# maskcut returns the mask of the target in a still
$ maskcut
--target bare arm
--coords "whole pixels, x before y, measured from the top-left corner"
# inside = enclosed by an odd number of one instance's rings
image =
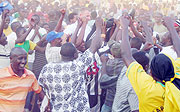
[[[1,37],[2,36],[5,23],[5,18],[6,20],[7,14],[10,12],[8,10],[4,10],[2,13],[2,20],[0,30],[0,39]]]
[[[114,32],[110,39],[111,40],[115,40],[119,30],[120,24],[118,22],[120,21],[115,21],[116,27]]]
[[[167,28],[169,31],[170,32],[173,43],[173,46],[176,52],[178,57],[180,57],[180,46],[179,48],[180,44],[180,38],[175,28],[174,29],[174,24],[173,20],[169,17],[165,17],[164,19],[164,23]]]
[[[142,22],[143,29],[145,33],[146,37],[146,42],[148,42],[152,44],[153,45],[152,32],[150,28],[148,27],[147,22],[142,21],[144,22]]]
[[[99,49],[102,43],[101,34],[101,29],[103,22],[104,21],[100,18],[97,18],[96,23],[96,34],[94,38],[93,38],[89,49],[90,49],[91,52],[94,53]]]
[[[104,54],[103,56],[102,54],[100,58],[102,63],[101,74],[104,75],[102,74],[107,74],[106,69],[106,64],[108,60],[108,58],[107,54]]]
[[[25,41],[27,36],[28,36],[31,31],[33,27],[32,25],[28,30],[29,31],[25,31],[27,32],[20,37],[16,39],[15,44],[21,43]]]
[[[72,36],[71,41],[74,45],[75,43],[76,45],[77,35],[82,24],[82,22],[79,18],[78,20],[78,24],[73,35]]]
[[[144,39],[143,35],[140,34],[134,26],[133,21],[130,17],[130,27],[132,31],[135,36],[141,38],[144,43],[145,43],[146,40]]]
[[[131,49],[128,36],[128,30],[129,20],[123,17],[121,17],[122,32],[122,38],[121,47],[121,51],[122,57],[127,67],[131,64],[134,60],[132,56]]]
[[[83,22],[81,29],[80,34],[79,34],[75,44],[76,46],[80,46],[81,45],[83,41],[86,28],[87,22],[86,20],[82,20]]]
[[[62,23],[66,12],[65,9],[61,9],[63,10],[60,10],[61,14],[61,16],[55,29],[56,32],[60,32],[60,31],[62,27]]]

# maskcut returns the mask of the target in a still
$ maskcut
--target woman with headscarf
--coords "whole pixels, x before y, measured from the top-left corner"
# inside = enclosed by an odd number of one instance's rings
[[[128,38],[128,28],[129,20],[123,17],[121,18],[122,30],[122,41],[121,45],[122,56],[126,65],[128,68],[126,74],[130,81],[138,97],[139,101],[139,111],[142,112],[179,112],[180,110],[180,58],[178,58],[174,60],[170,57],[164,54],[160,54],[154,57],[152,61],[150,66],[151,70],[151,75],[149,75],[144,71],[142,66],[135,61],[134,60],[130,51],[130,46]],[[177,53],[178,57],[180,57],[180,46],[179,48],[180,43],[180,39],[173,25],[173,21],[168,17],[167,16],[164,20],[165,25],[168,29],[171,35],[172,41],[173,39],[173,45]]]

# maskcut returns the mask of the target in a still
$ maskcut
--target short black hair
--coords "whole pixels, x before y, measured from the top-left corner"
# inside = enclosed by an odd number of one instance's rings
[[[131,47],[131,48],[135,48],[139,50],[140,50],[140,49],[142,45],[142,40],[140,38],[136,37],[130,39]]]
[[[64,44],[63,44],[61,48],[60,54],[65,57],[72,58],[74,57],[74,55],[77,51],[75,47],[72,43],[68,42]]]
[[[19,34],[22,30],[27,30],[23,27],[20,27],[16,29],[16,34],[18,38]]]
[[[74,12],[72,14],[71,12],[68,16],[68,19],[70,23],[70,20],[74,18],[75,14],[76,15],[78,14]]]
[[[22,24],[18,21],[17,22],[13,22],[11,25],[11,29],[14,31],[16,28],[17,23],[18,24]]]
[[[149,65],[149,59],[147,55],[146,56],[146,52],[140,51],[138,52],[137,52],[133,54],[133,58],[140,64],[143,66],[143,67],[145,71],[146,66]]]

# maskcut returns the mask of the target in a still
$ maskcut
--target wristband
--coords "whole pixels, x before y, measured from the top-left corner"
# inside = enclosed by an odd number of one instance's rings
[[[105,34],[101,34],[101,37],[104,38],[107,36]]]

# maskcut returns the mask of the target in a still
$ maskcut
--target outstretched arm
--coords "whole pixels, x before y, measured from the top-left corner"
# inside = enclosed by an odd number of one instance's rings
[[[101,34],[101,30],[103,22],[103,21],[100,17],[96,19],[96,24],[95,22],[96,26],[96,34],[91,43],[90,47],[90,51],[93,53],[94,53],[101,47],[102,41]]]
[[[169,31],[170,32],[173,43],[173,45],[174,47],[178,57],[180,57],[180,38],[174,26],[174,24],[173,20],[169,17],[166,17],[162,20],[164,20],[164,25],[166,26]]]
[[[66,11],[67,10],[63,9],[59,11],[61,12],[61,16],[55,29],[56,32],[60,32],[62,28],[62,24]]]
[[[82,23],[82,22],[79,18],[78,20],[78,24],[75,30],[75,31],[72,36],[71,41],[75,46],[76,44],[77,37],[80,27],[81,29]]]
[[[132,56],[131,49],[128,36],[128,32],[129,20],[127,18],[123,17],[122,16],[120,21],[122,26],[122,35],[121,50],[121,54],[124,61],[127,67],[131,64],[134,60]]]

